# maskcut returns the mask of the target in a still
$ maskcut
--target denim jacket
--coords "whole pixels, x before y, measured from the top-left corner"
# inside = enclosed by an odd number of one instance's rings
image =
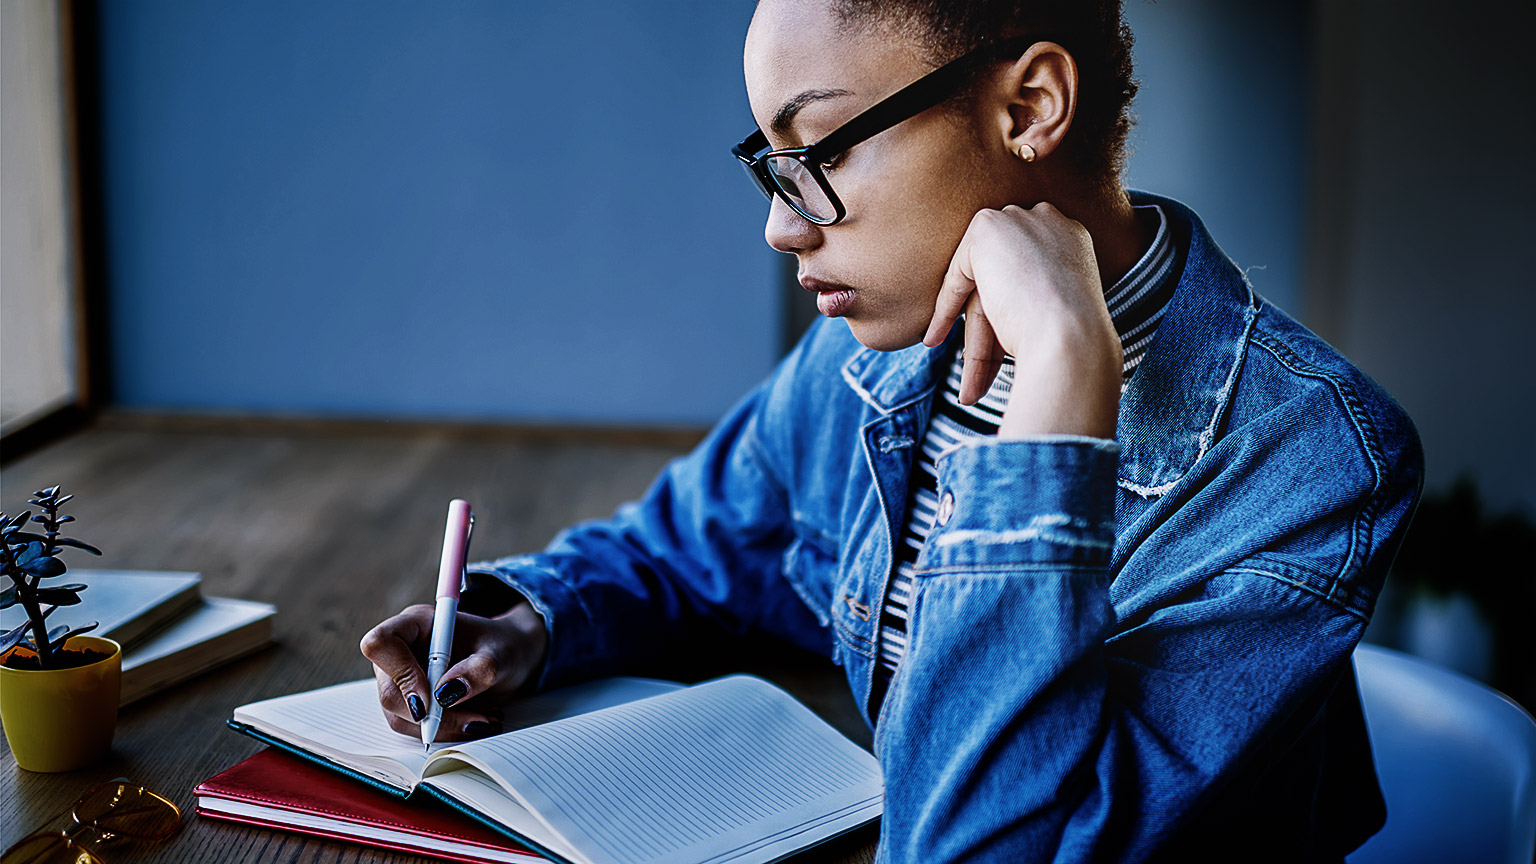
[[[1181,861],[1223,850],[1230,860],[1339,860],[1384,820],[1349,662],[1417,500],[1423,465],[1417,435],[1401,407],[1328,345],[1258,296],[1186,206],[1137,192],[1134,203],[1161,203],[1175,232],[1180,279],[1151,349],[1121,396],[1116,442],[1067,436],[1005,441],[987,438],[939,457],[940,516],[917,563],[907,652],[875,717],[868,711],[879,617],[903,520],[908,480],[950,346],[878,352],[860,346],[842,321],[820,320],[769,377],[738,403],[693,452],[668,466],[640,501],[560,534],[544,552],[476,566],[528,596],[552,637],[540,689],[649,666],[722,644],[727,634],[771,633],[840,663],[871,727],[887,790],[877,861]]]

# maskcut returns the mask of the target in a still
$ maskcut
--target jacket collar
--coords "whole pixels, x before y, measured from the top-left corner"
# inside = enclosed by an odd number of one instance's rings
[[[1168,217],[1177,254],[1178,282],[1153,342],[1121,398],[1118,422],[1120,486],[1145,497],[1163,495],[1194,466],[1214,442],[1244,358],[1248,335],[1258,311],[1258,300],[1244,276],[1214,242],[1196,213],[1175,200],[1131,190],[1133,205],[1159,204]],[[943,373],[951,350],[962,335],[957,326],[943,345],[932,349],[919,345],[888,353],[861,347],[841,370],[844,380],[872,409],[886,416],[930,395]]]

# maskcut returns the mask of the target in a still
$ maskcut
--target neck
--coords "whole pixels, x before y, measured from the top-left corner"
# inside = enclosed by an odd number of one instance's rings
[[[1114,190],[1093,198],[1086,199],[1071,211],[1062,208],[1065,213],[1083,224],[1092,237],[1102,286],[1106,291],[1132,268],[1152,243],[1154,229],[1138,218],[1125,191],[1117,186]]]

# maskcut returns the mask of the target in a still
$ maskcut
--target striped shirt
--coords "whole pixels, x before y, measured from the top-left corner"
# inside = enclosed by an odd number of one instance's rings
[[[933,411],[910,482],[906,524],[894,555],[894,573],[880,616],[879,653],[871,705],[879,706],[888,683],[904,655],[907,643],[907,619],[915,562],[934,524],[937,507],[937,459],[965,439],[996,434],[1008,401],[1014,374],[1013,360],[1007,357],[985,396],[974,405],[962,405],[958,399],[964,353],[957,349],[945,386],[936,393]],[[1124,357],[1122,391],[1145,354],[1177,282],[1173,277],[1175,256],[1167,219],[1160,206],[1152,205],[1136,210],[1154,210],[1159,223],[1152,244],[1138,262],[1104,296],[1121,341]]]

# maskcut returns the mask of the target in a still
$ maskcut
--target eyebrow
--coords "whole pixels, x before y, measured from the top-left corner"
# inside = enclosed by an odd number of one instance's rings
[[[850,90],[840,89],[806,90],[787,101],[775,114],[770,123],[770,130],[780,137],[786,137],[795,117],[801,109],[810,103],[854,94]]]

